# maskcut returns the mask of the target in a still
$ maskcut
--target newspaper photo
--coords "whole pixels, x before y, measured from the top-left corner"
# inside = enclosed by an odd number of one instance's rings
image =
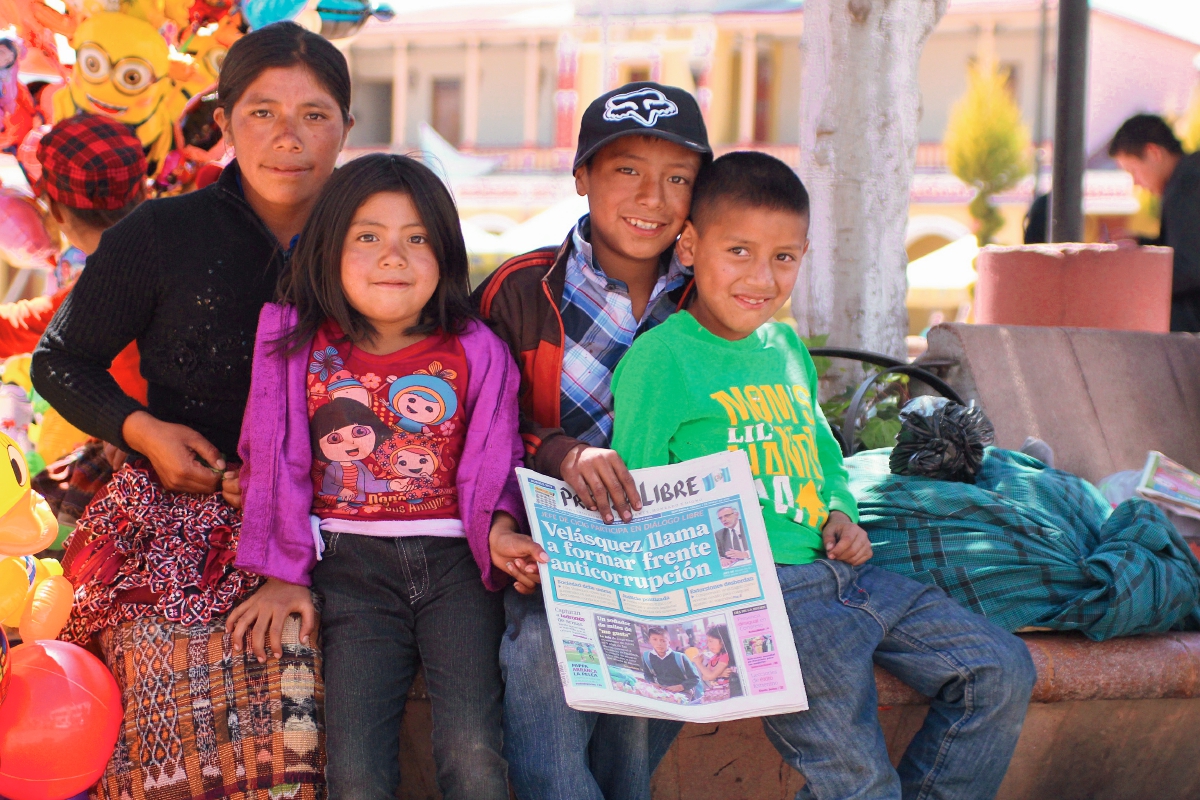
[[[1200,475],[1157,451],[1150,451],[1136,493],[1142,497],[1158,503],[1184,516],[1200,519]]]
[[[605,524],[596,512],[589,511],[566,483],[520,468],[518,472],[533,537],[547,552],[550,562],[540,565],[543,593],[567,704],[578,710],[707,722],[802,711],[808,708],[799,665],[747,457],[735,450],[668,466],[632,471],[644,508],[628,523]]]

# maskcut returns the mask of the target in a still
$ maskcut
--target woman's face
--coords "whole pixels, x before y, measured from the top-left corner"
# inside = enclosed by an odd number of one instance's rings
[[[277,208],[294,208],[311,204],[331,174],[353,121],[346,123],[335,99],[318,81],[308,67],[297,66],[267,69],[249,86],[227,115],[223,109],[215,110],[214,119],[222,130],[227,144],[235,148],[247,197],[256,197]]]
[[[710,636],[706,638],[709,651],[715,654],[719,654],[723,648],[720,639]]]

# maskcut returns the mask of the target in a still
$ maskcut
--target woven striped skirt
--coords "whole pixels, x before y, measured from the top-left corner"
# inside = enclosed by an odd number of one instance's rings
[[[321,800],[325,799],[323,691],[320,652],[299,643],[299,617],[291,616],[283,631],[284,655],[261,666],[247,648],[239,655],[231,651],[222,616],[204,624],[188,626],[159,617],[141,618],[107,627],[98,637],[101,650],[121,689],[124,705],[124,720],[109,767],[90,795],[93,800],[282,800]]]

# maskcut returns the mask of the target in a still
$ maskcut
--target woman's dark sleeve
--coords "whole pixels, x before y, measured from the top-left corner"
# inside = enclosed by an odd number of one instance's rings
[[[157,305],[157,277],[162,263],[154,221],[153,202],[147,202],[104,234],[96,252],[88,258],[85,270],[45,332],[34,353],[31,368],[32,381],[39,394],[68,421],[85,432],[129,451],[121,431],[125,419],[132,413],[145,407],[124,393],[108,371],[115,356],[147,328]]]

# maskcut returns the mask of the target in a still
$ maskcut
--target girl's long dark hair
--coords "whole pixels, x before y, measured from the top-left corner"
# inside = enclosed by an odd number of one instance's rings
[[[279,294],[283,301],[296,307],[299,325],[281,344],[293,352],[305,346],[325,321],[332,318],[352,341],[369,340],[377,334],[373,326],[347,302],[342,286],[341,265],[344,239],[357,211],[373,195],[386,192],[406,193],[411,199],[425,227],[440,268],[439,284],[410,333],[431,333],[439,329],[448,333],[461,333],[467,321],[476,316],[470,302],[469,265],[456,207],[447,187],[428,167],[404,155],[372,154],[359,157],[336,170],[323,189],[300,236],[289,271],[282,277]]]
[[[722,643],[722,650],[728,654],[728,663],[731,668],[736,665],[734,652],[730,645],[729,635],[727,625],[723,624],[719,624],[707,629],[706,636],[717,639]]]

